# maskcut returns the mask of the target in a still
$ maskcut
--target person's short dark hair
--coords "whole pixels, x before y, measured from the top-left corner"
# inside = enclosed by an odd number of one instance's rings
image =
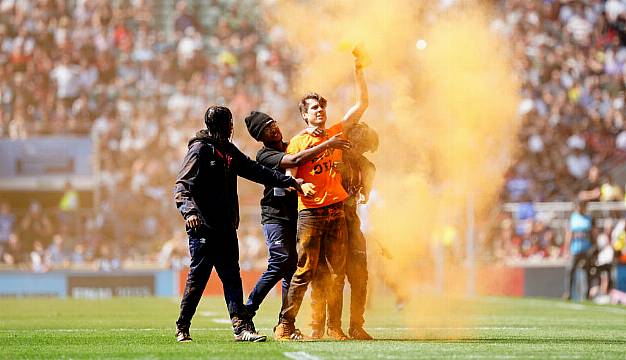
[[[347,136],[351,143],[355,144],[362,144],[365,151],[375,152],[378,148],[379,144],[379,140],[378,135],[375,130],[368,126],[366,123],[361,122],[352,126],[348,132]]]
[[[307,103],[307,99],[312,99],[317,100],[320,105],[324,108],[325,108],[327,104],[327,100],[322,96],[319,94],[314,92],[310,92],[310,93],[305,94],[302,98],[299,103],[299,108],[301,115],[306,113],[308,104]]]
[[[222,106],[210,106],[206,111],[204,120],[207,128],[209,132],[212,136],[222,140],[226,140],[231,137],[232,131],[232,114],[230,110],[226,107]]]

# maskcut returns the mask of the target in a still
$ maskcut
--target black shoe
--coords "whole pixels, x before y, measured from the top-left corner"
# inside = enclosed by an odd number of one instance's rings
[[[353,339],[358,340],[373,340],[373,337],[366,332],[362,327],[357,327],[353,328],[350,328],[348,332],[349,336]]]
[[[176,340],[179,342],[191,342],[192,340],[192,338],[190,336],[189,329],[187,328],[177,328],[176,335]]]

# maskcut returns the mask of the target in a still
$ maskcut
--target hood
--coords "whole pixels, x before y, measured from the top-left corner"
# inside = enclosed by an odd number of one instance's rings
[[[222,145],[222,146],[226,144],[227,143],[221,143],[212,137],[210,135],[208,131],[209,130],[204,129],[197,132],[194,137],[190,139],[188,143],[188,147],[191,147],[194,143],[199,142],[209,143],[210,144],[216,146]]]

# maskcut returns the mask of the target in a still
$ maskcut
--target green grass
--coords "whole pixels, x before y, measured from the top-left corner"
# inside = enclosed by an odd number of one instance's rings
[[[192,325],[193,343],[179,344],[175,342],[173,325],[177,316],[178,299],[146,298],[119,298],[108,300],[85,300],[21,298],[17,299],[0,299],[0,358],[62,358],[66,359],[119,358],[169,359],[174,358],[245,359],[287,359],[284,353],[301,352],[310,359],[425,359],[429,358],[518,359],[626,359],[626,307],[602,306],[536,299],[480,298],[464,302],[456,308],[454,317],[465,315],[463,337],[451,336],[446,326],[416,328],[405,321],[413,316],[407,309],[399,313],[387,299],[379,299],[367,312],[367,327],[377,341],[357,341],[277,342],[270,339],[265,343],[234,343],[229,325],[223,322],[226,318],[226,310],[222,298],[203,299]],[[279,304],[277,299],[269,299],[256,318],[257,328],[269,335],[275,322]],[[308,305],[304,305],[298,324],[307,334]]]

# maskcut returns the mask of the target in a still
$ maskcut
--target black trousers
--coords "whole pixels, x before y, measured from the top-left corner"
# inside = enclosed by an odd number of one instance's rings
[[[190,269],[180,307],[180,315],[176,323],[179,328],[188,328],[194,315],[213,268],[215,269],[223,285],[224,296],[231,320],[249,318],[243,303],[243,291],[239,265],[238,241],[236,231],[232,230],[206,230],[199,234],[189,235],[189,246],[191,258]]]

